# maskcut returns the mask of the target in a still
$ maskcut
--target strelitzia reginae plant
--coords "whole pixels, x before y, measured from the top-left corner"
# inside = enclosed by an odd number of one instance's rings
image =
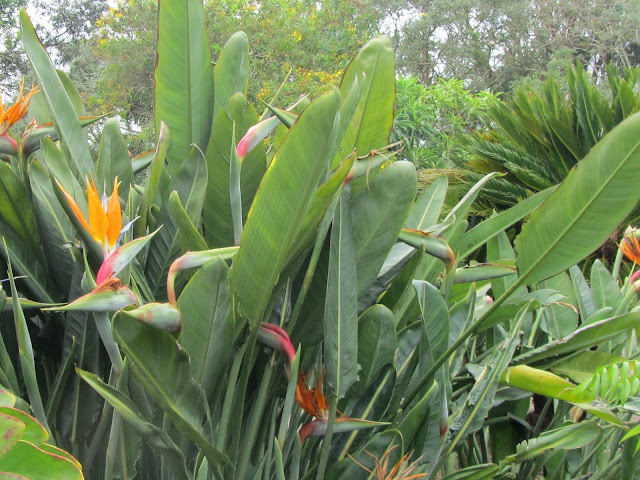
[[[0,348],[0,385],[17,397],[51,433],[50,440],[73,453],[89,478],[191,479],[300,478],[368,478],[371,472],[425,479],[454,475],[454,465],[470,469],[460,474],[510,477],[536,472],[552,446],[566,453],[585,446],[595,449],[602,429],[623,434],[631,428],[624,416],[586,397],[579,407],[589,416],[583,424],[563,425],[569,414],[560,409],[549,432],[532,429],[510,447],[475,442],[497,424],[490,421],[502,398],[528,402],[532,392],[553,397],[558,392],[533,390],[544,383],[529,381],[530,392],[508,390],[523,364],[542,372],[541,361],[587,348],[629,332],[639,320],[629,301],[623,310],[608,311],[574,337],[552,311],[568,294],[556,278],[588,255],[610,235],[639,199],[635,183],[640,163],[634,144],[640,120],[633,116],[606,137],[556,191],[546,190],[469,230],[466,218],[472,203],[492,174],[482,179],[449,212],[443,212],[448,180],[441,176],[416,199],[415,167],[385,154],[393,119],[394,59],[389,39],[382,37],[367,43],[348,66],[339,87],[291,112],[270,106],[260,117],[246,97],[249,74],[249,45],[244,33],[231,36],[212,69],[201,4],[194,0],[159,4],[155,99],[157,150],[131,160],[116,119],[105,121],[97,159],[91,157],[74,88],[52,65],[27,16],[21,12],[22,39],[40,90],[31,100],[46,105],[51,118],[34,109],[38,126],[51,121],[57,135],[41,138],[35,150],[21,148],[0,171],[6,202],[0,201],[0,231],[6,240],[5,260],[12,265],[12,295],[5,314],[15,320],[1,342],[16,337],[20,355]],[[504,231],[526,217],[527,221],[512,248]],[[581,470],[602,472],[602,458],[585,457]],[[467,264],[466,259],[485,247],[486,262]],[[147,169],[144,185],[135,185],[133,173]],[[622,460],[614,454],[606,458],[613,473]]]

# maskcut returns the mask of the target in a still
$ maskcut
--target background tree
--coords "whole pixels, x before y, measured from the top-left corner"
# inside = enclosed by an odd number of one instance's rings
[[[410,2],[411,8],[398,11],[397,3],[382,1],[381,10],[395,13],[396,22],[389,25],[394,29],[399,66],[403,71],[414,73],[425,83],[430,84],[440,77],[464,79],[471,90],[509,91],[515,81],[521,78],[543,74],[550,69],[564,69],[571,61],[580,60],[596,75],[603,76],[606,63],[612,62],[620,66],[637,65],[639,58],[639,42],[636,27],[640,18],[640,3],[636,0],[599,0],[585,3],[577,0],[514,0],[506,3],[493,0],[435,0]]]
[[[216,58],[227,39],[236,31],[243,30],[249,38],[252,48],[250,55],[252,78],[248,95],[250,99],[268,102],[279,92],[277,104],[286,105],[304,94],[315,97],[337,84],[351,57],[377,31],[378,15],[368,2],[355,2],[348,0],[325,2],[271,0],[251,1],[222,0],[205,2],[205,15],[212,58]],[[95,113],[117,113],[131,133],[137,133],[139,147],[132,147],[139,152],[154,139],[150,123],[153,113],[152,89],[153,85],[154,45],[156,34],[156,3],[151,0],[128,0],[110,9],[97,21],[96,30],[74,62],[72,77],[77,84],[93,79],[82,89]]]
[[[0,86],[5,92],[14,90],[18,78],[29,74],[28,63],[20,40],[18,24],[18,14],[21,7],[26,6],[29,11],[37,12],[36,18],[43,19],[35,23],[41,35],[42,42],[59,66],[67,66],[77,54],[82,44],[82,40],[87,38],[94,29],[94,25],[97,20],[107,8],[107,0],[62,0],[53,2],[45,0],[2,0],[0,4]]]

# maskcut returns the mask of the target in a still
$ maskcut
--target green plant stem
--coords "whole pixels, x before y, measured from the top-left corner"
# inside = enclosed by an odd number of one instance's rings
[[[232,424],[233,429],[232,434],[233,435],[231,449],[228,456],[235,462],[238,458],[238,454],[240,447],[240,443],[244,440],[242,437],[242,428],[244,412],[243,408],[246,401],[246,394],[250,376],[255,360],[256,344],[258,329],[256,328],[250,335],[247,341],[247,349],[243,361],[240,378],[237,387],[235,401],[237,416],[233,419],[235,420]],[[235,478],[241,479],[242,477],[235,475]]]
[[[232,130],[232,135],[229,170],[230,196],[230,202],[234,235],[234,241],[235,245],[240,245],[240,239],[243,229],[241,190],[241,164],[236,152],[236,148],[235,131],[236,125],[234,120]]]
[[[84,464],[88,466],[92,464],[96,454],[102,443],[102,439],[107,429],[109,418],[109,414],[112,412],[113,408],[108,402],[105,402],[101,419],[96,429],[84,459]]]
[[[280,449],[278,440],[279,439],[275,438],[273,444],[273,453],[275,457],[275,475],[277,480],[286,480],[284,471],[284,467],[282,453]]]
[[[622,262],[623,254],[622,250],[618,247],[616,254],[612,271],[612,276],[617,282],[619,278],[621,264]]]
[[[621,467],[620,462],[621,455],[619,452],[614,458],[597,473],[589,478],[589,480],[601,480],[607,478],[621,478],[618,471],[619,471]]]
[[[54,442],[47,420],[43,402],[41,397],[37,379],[35,365],[33,349],[29,332],[25,316],[19,302],[19,299],[14,279],[8,247],[6,241],[3,236],[4,249],[6,254],[6,258],[12,298],[14,323],[16,334],[19,353],[19,359],[22,370],[25,385],[29,399],[30,405],[36,419],[41,423],[48,433],[51,442]]]
[[[316,480],[323,480],[327,465],[336,416],[338,399],[336,395],[332,395],[330,412],[328,421],[327,430],[324,437],[318,469],[316,475]]]
[[[113,468],[118,449],[121,445],[122,419],[121,415],[115,410],[113,412],[108,444],[106,453],[105,466],[105,479],[113,478]],[[117,375],[113,366],[110,384],[114,379],[116,388],[116,389],[124,392],[127,381],[127,367],[123,364],[120,375]]]
[[[220,451],[224,451],[226,446],[226,435],[233,405],[233,400],[236,388],[237,381],[240,369],[246,350],[246,344],[243,344],[236,354],[226,382],[227,386],[223,403],[222,411],[220,417],[220,423],[216,442],[216,446]]]
[[[237,463],[236,478],[241,479],[245,478],[245,472],[250,460],[250,456],[256,439],[259,427],[262,421],[262,417],[266,403],[268,390],[273,369],[271,365],[267,364],[262,378],[257,396],[252,408],[246,431],[243,435],[243,446]]]
[[[614,312],[612,316],[616,316],[620,315],[635,298],[636,297],[636,293],[633,287],[633,285],[629,285],[629,289],[628,290]]]
[[[294,400],[299,368],[300,356],[299,349],[290,367],[289,378],[282,414],[282,416],[277,436],[278,444],[281,450],[284,448],[286,434],[289,427],[293,404]]]
[[[123,369],[123,361],[118,346],[113,338],[111,330],[111,322],[107,313],[105,312],[94,312],[94,317],[96,326],[104,346],[111,361],[116,383],[118,380]]]

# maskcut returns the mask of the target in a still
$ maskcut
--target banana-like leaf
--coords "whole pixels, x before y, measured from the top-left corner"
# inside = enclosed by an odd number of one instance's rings
[[[577,383],[581,383],[591,379],[598,369],[604,366],[624,362],[626,358],[610,353],[590,350],[586,350],[577,354],[553,363],[549,368],[553,373],[564,376]]]
[[[208,409],[203,391],[192,378],[190,368],[188,355],[177,343],[171,334],[143,324],[122,313],[115,316],[113,322],[114,336],[121,346],[122,350],[131,361],[131,367],[135,374],[147,391],[161,407],[178,429],[193,442],[197,444],[212,465],[231,464],[229,459],[212,445],[204,434],[202,425],[208,414]]]
[[[640,176],[640,113],[628,118],[607,134],[571,172],[560,186],[531,217],[516,240],[517,262],[521,283],[535,284],[564,270],[581,261],[607,240],[610,234],[634,208],[640,197],[636,179]]]
[[[215,88],[213,118],[217,116],[219,112],[227,103],[234,94],[240,93],[246,96],[248,83],[249,71],[249,44],[247,36],[244,32],[236,32],[229,39],[224,46],[217,60],[216,65],[213,71]],[[214,130],[211,134],[216,135],[219,134]]]
[[[161,122],[165,123],[171,131],[171,145],[167,153],[168,171],[170,175],[175,174],[188,156],[192,143],[205,150],[210,135],[213,112],[213,71],[204,20],[204,9],[201,0],[186,0],[178,2],[160,2],[158,9],[158,37],[156,47],[155,88],[155,116],[156,128],[160,132]]]
[[[328,212],[338,193],[344,185],[344,183],[354,162],[355,156],[351,155],[337,168],[328,177],[318,188],[314,194],[308,211],[305,216],[300,230],[296,239],[293,243],[293,247],[288,256],[287,266],[296,265],[300,259],[317,240],[318,230],[324,216]]]
[[[201,385],[207,397],[211,399],[231,353],[235,323],[232,311],[232,299],[229,287],[228,268],[225,261],[218,256],[205,264],[191,279],[178,299],[178,306],[184,320],[181,343],[191,356],[191,370],[197,383]]]
[[[55,141],[59,140],[53,126],[53,119],[43,92],[40,91],[32,97],[29,107],[27,117],[35,119],[38,125],[43,126],[49,124],[47,127],[52,129],[55,132],[56,138],[51,137]],[[83,101],[78,91],[66,73],[58,69],[56,71],[74,109],[78,117],[85,117],[86,112]],[[24,137],[23,139],[23,153],[24,151]],[[83,123],[83,127],[88,126]],[[94,118],[103,118],[101,117],[91,117]]]
[[[598,345],[623,333],[637,327],[640,323],[640,312],[635,312],[624,315],[610,318],[589,324],[580,328],[568,336],[563,339],[550,342],[544,345],[514,358],[514,364],[519,364],[526,363],[530,365],[537,362],[556,356],[584,350]]]
[[[447,272],[451,271],[455,265],[455,257],[451,248],[443,237],[434,235],[429,233],[418,230],[413,230],[403,229],[398,236],[399,240],[415,248],[424,247],[425,252],[443,261]]]
[[[445,200],[448,187],[448,180],[446,175],[441,175],[434,180],[420,195],[411,208],[405,224],[405,228],[425,231],[437,223]]]
[[[76,368],[78,375],[97,392],[139,433],[145,436],[146,441],[166,460],[174,475],[181,480],[186,480],[190,478],[186,468],[183,454],[178,447],[165,431],[148,422],[144,419],[133,401],[122,392],[105,383],[95,374]]]
[[[612,307],[615,311],[623,300],[623,295],[617,283],[614,279],[611,274],[598,258],[592,265],[590,281],[592,296],[596,310],[602,309],[606,307]]]
[[[49,437],[47,430],[34,418],[27,413],[15,408],[2,406],[4,407],[0,407],[0,413],[20,421],[22,425],[20,439],[31,443],[35,445],[40,445],[45,442],[46,442]]]
[[[393,315],[389,309],[382,305],[375,305],[367,309],[358,319],[358,363],[361,367],[359,384],[364,386],[369,384],[384,365],[393,363],[397,342]]]
[[[21,147],[23,154],[28,155],[40,149],[42,139],[48,137],[53,141],[57,141],[59,140],[57,132],[52,123],[48,123],[34,128],[29,128],[23,136]],[[86,127],[95,123],[105,117],[105,115],[87,117],[83,116],[78,118],[82,127]]]
[[[358,157],[368,155],[373,151],[381,149],[387,145],[394,117],[395,85],[395,67],[394,56],[390,39],[384,35],[369,41],[352,60],[343,77],[340,87],[341,94],[346,98],[354,82],[359,82],[360,90],[358,102],[349,127],[340,145],[343,153],[350,153],[355,147]]]
[[[178,230],[178,235],[181,248],[185,251],[196,251],[207,250],[208,247],[206,242],[189,216],[184,208],[176,191],[174,191],[170,194],[169,201],[169,209],[172,217],[176,223]]]
[[[456,269],[454,281],[454,284],[478,282],[495,279],[511,275],[515,275],[517,272],[512,260],[511,262],[499,263],[478,264]]]
[[[178,229],[169,209],[168,202],[164,202],[159,215],[162,227],[154,237],[150,244],[146,264],[146,276],[149,284],[157,299],[162,300],[164,295],[169,268],[171,264],[179,254],[178,235]],[[170,187],[171,191],[177,191],[182,204],[192,222],[199,222],[204,200],[207,178],[207,169],[205,160],[201,151],[194,146],[172,180]]]
[[[36,418],[43,426],[47,432],[48,437],[50,432],[38,384],[34,354],[32,343],[26,319],[18,301],[18,296],[14,279],[11,260],[6,241],[3,240],[4,246],[3,250],[6,254],[8,273],[13,302],[13,307],[14,327],[16,335],[20,365],[30,404]]]
[[[230,191],[230,164],[236,148],[234,140],[239,140],[259,120],[252,104],[248,104],[244,95],[238,93],[225,101],[225,106],[218,111],[213,121],[213,132],[209,140],[205,156],[207,164],[208,180],[203,215],[203,222],[207,243],[213,247],[221,247],[235,245],[231,208]],[[264,148],[257,147],[247,154],[242,163],[240,173],[240,184],[243,218],[246,217],[267,165]]]
[[[133,170],[125,139],[120,130],[117,118],[111,118],[105,122],[103,129],[102,134],[96,167],[96,182],[99,189],[106,187],[111,188],[116,177],[120,183],[119,194],[121,198],[128,199],[130,185],[133,183]]]
[[[428,338],[431,349],[430,354],[432,358],[437,358],[447,349],[449,341],[450,318],[448,309],[446,303],[439,290],[429,283],[421,280],[415,280],[412,282],[417,295],[422,315],[424,331]]]
[[[382,170],[370,179],[368,187],[350,197],[348,203],[348,210],[351,214],[357,271],[358,297],[362,296],[367,290],[379,272],[406,219],[416,194],[417,185],[415,168],[410,162],[395,162]]]
[[[462,238],[460,248],[461,252],[460,257],[461,259],[465,258],[479,248],[491,238],[515,224],[539,207],[557,187],[553,187],[542,191],[526,199],[505,211],[495,216],[483,221],[475,227],[466,232]]]
[[[36,252],[40,246],[40,242],[26,188],[24,184],[18,176],[8,164],[4,162],[0,162],[0,218],[14,230],[20,237],[27,247]]]
[[[135,237],[143,236],[146,232],[150,222],[151,210],[154,202],[162,204],[162,199],[160,193],[161,184],[168,182],[168,176],[165,169],[166,156],[170,143],[171,136],[167,123],[161,122],[158,134],[158,139],[155,152],[150,164],[151,165],[147,181],[140,202],[138,209],[139,220],[134,224]]]
[[[350,213],[348,209],[348,189],[343,193],[335,211],[330,241],[329,270],[327,282],[324,321],[324,354],[327,382],[336,396],[340,398],[345,396],[350,386],[358,380],[358,330],[357,307],[357,280],[354,239]]]
[[[20,14],[20,22],[23,45],[45,98],[57,129],[59,137],[67,147],[71,160],[81,175],[88,175],[95,171],[87,140],[73,105],[66,92],[62,82],[42,44],[36,34],[32,24],[24,8]]]
[[[341,96],[335,90],[316,100],[306,109],[293,126],[275,156],[261,183],[246,221],[239,251],[235,258],[230,276],[232,289],[236,295],[239,313],[249,320],[251,326],[254,330],[262,320],[273,290],[285,265],[287,257],[320,181],[336,151],[335,132],[340,122],[338,112]]]
[[[11,475],[5,478],[11,478],[35,480],[84,480],[81,470],[74,463],[59,455],[49,453],[27,441],[18,441],[7,455],[0,457],[0,471]]]
[[[47,252],[45,259],[52,273],[60,285],[70,285],[74,266],[79,259],[75,249],[69,248],[75,240],[75,229],[60,204],[56,196],[47,173],[40,163],[34,161],[31,165],[30,182],[33,199],[34,209],[37,217],[43,249]],[[65,292],[65,299],[69,293]]]
[[[55,303],[59,296],[48,272],[39,255],[34,255],[34,251],[28,247],[21,238],[18,237],[13,230],[0,219],[0,230],[9,250],[0,247],[0,254],[6,261],[9,256],[17,276],[24,276],[23,282],[30,292],[29,296],[37,301],[44,303]]]

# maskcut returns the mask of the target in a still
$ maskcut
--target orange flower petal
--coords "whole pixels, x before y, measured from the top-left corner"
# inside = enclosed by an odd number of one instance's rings
[[[107,240],[108,220],[106,212],[105,212],[93,178],[91,178],[91,182],[87,181],[87,195],[89,215],[90,232],[95,241],[104,246],[107,247]]]
[[[636,263],[640,263],[640,241],[634,234],[624,237],[621,242],[620,247],[625,256],[630,260]]]
[[[20,86],[20,90],[16,102],[5,111],[2,103],[0,100],[0,134],[4,134],[10,127],[21,119],[27,112],[31,99],[31,97],[39,91],[37,86],[33,87],[27,95],[23,95],[24,87],[24,80]]]
[[[301,408],[308,414],[320,419],[325,419],[328,417],[328,413],[326,400],[322,392],[322,377],[319,378],[315,388],[310,390],[307,385],[306,380],[299,372],[296,388],[296,399]]]
[[[120,207],[120,201],[118,191],[119,183],[116,178],[114,181],[114,185],[113,190],[108,202],[106,215],[108,220],[108,225],[107,234],[108,244],[110,249],[114,248],[119,238],[122,228],[122,213]]]
[[[74,214],[81,224],[86,230],[90,232],[89,224],[88,224],[86,219],[75,200],[73,198],[56,179],[56,183],[64,195],[66,199]]]

